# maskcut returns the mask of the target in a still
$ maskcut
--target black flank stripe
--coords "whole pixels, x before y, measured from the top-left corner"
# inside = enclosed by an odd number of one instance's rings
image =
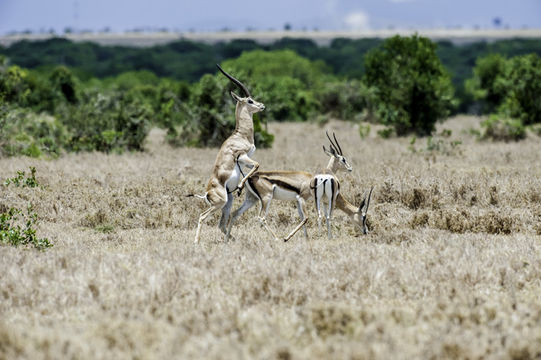
[[[334,178],[331,178],[331,195],[330,200],[331,204],[329,204],[332,210],[332,202],[334,198],[335,188],[335,182]]]
[[[318,179],[317,177],[313,180],[315,180],[314,190],[315,188],[314,193],[315,202],[317,205],[317,185]]]
[[[299,189],[296,188],[287,183],[280,180],[272,180],[270,181],[276,184],[276,185],[290,191],[300,194],[300,193]]]
[[[253,180],[250,176],[247,181],[250,187],[256,195],[257,196],[260,201],[261,199],[261,197],[255,186],[253,184]]]

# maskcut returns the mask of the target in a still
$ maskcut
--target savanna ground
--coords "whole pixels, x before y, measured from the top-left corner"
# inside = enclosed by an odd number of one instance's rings
[[[120,155],[90,154],[69,154],[53,161],[24,158],[0,159],[0,178],[4,179],[33,165],[37,168],[37,180],[45,187],[34,189],[1,187],[1,205],[22,207],[31,201],[41,219],[38,235],[48,237],[55,245],[46,251],[0,246],[0,359],[191,358],[368,358],[372,359],[451,358],[541,358],[541,142],[534,135],[519,143],[478,142],[468,130],[479,126],[479,118],[457,117],[438,126],[453,133],[428,152],[425,139],[418,139],[412,150],[409,138],[384,140],[372,133],[363,141],[352,123],[332,122],[320,127],[314,124],[270,124],[269,129],[276,137],[274,148],[254,154],[263,169],[299,169],[311,171],[326,165],[328,159],[320,148],[325,142],[324,129],[334,130],[355,171],[340,175],[343,194],[358,205],[364,191],[375,185],[369,212],[370,235],[359,235],[341,212],[335,212],[333,231],[336,238],[330,241],[317,229],[313,204],[308,205],[310,241],[299,234],[287,243],[274,241],[255,219],[256,207],[245,214],[234,231],[236,240],[224,243],[217,228],[218,214],[206,222],[199,245],[192,244],[199,213],[206,207],[202,200],[184,197],[189,193],[203,193],[217,149],[173,149],[162,143],[160,130],[150,133],[146,152]],[[270,224],[284,234],[298,222],[295,204],[274,202],[270,212]],[[452,147],[454,139],[463,143]]]

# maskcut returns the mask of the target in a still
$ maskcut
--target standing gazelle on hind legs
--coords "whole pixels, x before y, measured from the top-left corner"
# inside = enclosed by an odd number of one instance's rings
[[[229,219],[229,215],[233,201],[233,192],[243,188],[247,179],[257,171],[259,164],[250,158],[255,151],[254,138],[253,114],[265,110],[264,104],[255,101],[244,84],[227,73],[217,64],[218,69],[232,82],[238,86],[244,93],[245,97],[240,97],[231,91],[231,95],[236,102],[235,116],[236,120],[236,126],[233,134],[224,141],[217,155],[211,176],[208,182],[205,194],[196,196],[204,199],[210,207],[200,214],[194,242],[199,243],[202,224],[211,213],[222,208],[222,215],[219,226],[223,233],[227,231],[226,226]],[[243,165],[252,169],[244,176],[241,169]]]

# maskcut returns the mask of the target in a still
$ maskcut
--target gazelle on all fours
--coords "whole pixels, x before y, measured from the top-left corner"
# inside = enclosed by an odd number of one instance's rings
[[[331,157],[331,160],[325,170],[321,173],[315,174],[312,180],[310,186],[314,193],[316,208],[318,215],[318,229],[321,229],[321,219],[322,215],[321,206],[321,201],[325,195],[326,196],[328,205],[327,211],[325,215],[328,232],[328,238],[332,239],[330,220],[331,222],[332,212],[338,195],[340,191],[340,184],[334,173],[342,162],[348,171],[352,170],[351,166],[345,166],[349,165],[343,156],[342,150],[338,142],[334,133],[333,132],[334,144],[326,131],[326,135],[331,145],[327,151],[323,145],[323,151]]]
[[[305,238],[308,238],[307,231],[305,226],[306,220],[303,209],[305,202],[310,199],[312,192],[310,188],[310,184],[314,175],[308,172],[296,171],[257,171],[253,176],[248,179],[246,196],[244,201],[240,208],[233,212],[231,220],[228,228],[227,237],[229,236],[233,225],[238,217],[257,203],[260,203],[259,219],[268,231],[272,234],[275,239],[278,239],[274,232],[269,228],[265,220],[270,204],[273,199],[282,200],[296,201],[299,214],[301,221],[293,231],[284,238],[284,242],[288,240],[302,227],[304,227]],[[362,210],[351,204],[339,193],[336,199],[336,207],[346,213],[354,223],[357,226],[366,234],[366,211],[363,219]],[[342,154],[339,148],[335,149],[331,145],[331,151],[324,150],[327,155],[332,156],[326,169],[337,171],[343,169],[351,171],[351,167]]]
[[[218,69],[244,92],[245,97],[240,97],[231,91],[231,95],[236,102],[235,116],[236,120],[236,126],[233,134],[224,141],[217,155],[211,176],[208,182],[205,195],[195,195],[204,199],[211,206],[200,215],[194,242],[199,242],[202,223],[214,210],[223,209],[219,227],[226,234],[226,226],[229,219],[229,215],[233,201],[233,191],[242,189],[246,181],[258,169],[259,164],[249,157],[255,152],[253,122],[252,115],[265,109],[264,104],[255,101],[246,86],[226,72],[217,64]],[[241,169],[243,165],[252,169],[244,176]]]

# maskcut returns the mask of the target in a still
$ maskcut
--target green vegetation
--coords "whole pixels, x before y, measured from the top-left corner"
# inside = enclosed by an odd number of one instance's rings
[[[215,72],[215,63],[221,63],[225,59],[238,58],[242,53],[258,49],[269,51],[289,49],[312,61],[321,61],[329,67],[331,73],[338,77],[359,80],[364,73],[364,55],[370,50],[382,44],[382,39],[349,39],[339,38],[332,40],[329,46],[319,46],[311,40],[303,39],[284,38],[271,44],[259,44],[252,40],[240,39],[225,43],[218,43],[214,45],[195,43],[183,40],[147,48],[135,48],[116,46],[103,46],[87,42],[75,43],[60,37],[42,41],[22,41],[0,50],[0,54],[7,56],[13,63],[25,68],[49,69],[58,65],[68,66],[79,79],[86,81],[93,77],[101,78],[113,77],[125,72],[147,70],[159,76],[192,83],[197,81],[205,74]],[[438,41],[436,53],[450,73],[460,104],[456,111],[465,112],[475,109],[475,101],[469,93],[465,91],[464,81],[472,76],[472,70],[475,65],[476,59],[491,54],[499,54],[506,57],[536,53],[541,56],[541,39],[513,39],[491,42],[478,42],[456,45],[448,41]]]
[[[8,187],[11,183],[16,187],[27,187],[34,188],[39,186],[39,185],[35,177],[36,173],[36,167],[30,167],[30,175],[27,177],[25,177],[25,171],[17,171],[17,175],[15,177],[6,179],[4,182],[4,186]]]
[[[445,70],[436,54],[436,45],[427,38],[413,36],[408,38],[396,36],[385,41],[383,45],[369,52],[366,57],[366,68],[365,81],[367,85],[376,88],[375,103],[377,114],[383,124],[393,127],[397,135],[403,135],[414,132],[420,135],[430,135],[434,129],[436,121],[443,119],[448,116],[453,105],[453,90],[450,77]]]
[[[481,123],[483,130],[480,135],[482,139],[490,139],[498,141],[503,141],[507,142],[512,141],[517,141],[525,138],[526,134],[526,130],[520,119],[503,118],[494,114]]]
[[[403,38],[398,36],[385,41],[374,39],[334,39],[329,46],[318,46],[311,40],[285,38],[272,44],[262,45],[250,40],[238,40],[212,45],[195,43],[185,40],[147,48],[108,47],[90,43],[75,43],[59,38],[36,42],[22,41],[0,51],[0,77],[0,155],[18,155],[55,157],[66,151],[94,151],[115,152],[143,150],[146,134],[153,125],[167,129],[167,140],[175,146],[218,146],[234,129],[234,102],[229,99],[229,91],[237,89],[214,69],[217,62],[247,84],[256,99],[268,105],[265,111],[254,116],[255,137],[258,148],[272,146],[273,137],[263,126],[269,121],[326,121],[330,118],[358,121],[380,122],[390,127],[378,133],[385,137],[408,134],[431,135],[436,121],[456,111],[495,113],[502,119],[519,119],[524,126],[539,123],[541,111],[536,95],[539,91],[539,59],[541,40],[512,40],[456,46],[449,42],[436,43],[418,36]],[[497,122],[490,120],[486,124],[495,128]],[[510,128],[508,120],[503,128]]]
[[[0,202],[0,244],[16,246],[23,245],[29,245],[39,250],[43,250],[54,245],[46,238],[38,238],[36,234],[36,228],[39,223],[37,214],[34,210],[33,206],[29,201],[25,210],[15,207],[8,207]],[[25,177],[25,171],[18,171],[16,176],[5,180],[3,186],[5,189],[12,183],[15,187],[30,188],[37,188],[39,185],[35,177],[36,173],[36,169],[31,167],[29,176]]]
[[[536,54],[531,54],[512,57],[508,59],[498,55],[492,55],[478,59],[474,72],[474,76],[466,82],[466,87],[475,99],[482,101],[486,109],[493,114],[482,124],[485,129],[483,137],[498,140],[510,141],[524,138],[526,133],[525,126],[530,126],[541,123],[541,103],[538,98],[541,91],[541,58]]]

